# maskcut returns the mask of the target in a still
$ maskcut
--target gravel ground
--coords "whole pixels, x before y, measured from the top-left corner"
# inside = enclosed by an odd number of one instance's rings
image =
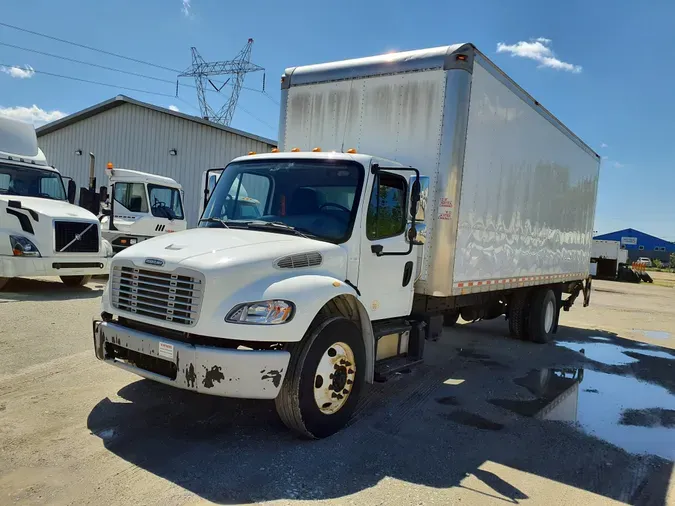
[[[427,343],[427,363],[413,371],[369,388],[352,425],[322,442],[299,440],[285,430],[275,414],[273,403],[215,398],[169,388],[95,361],[92,349],[91,320],[97,313],[104,280],[97,280],[78,290],[44,279],[14,280],[9,292],[0,295],[0,504],[166,504],[238,503],[301,504],[308,501],[341,504],[521,504],[675,504],[675,289],[659,286],[596,282],[590,308],[576,306],[562,317],[558,337],[561,346],[540,346],[507,338],[503,319],[447,328],[439,341]]]

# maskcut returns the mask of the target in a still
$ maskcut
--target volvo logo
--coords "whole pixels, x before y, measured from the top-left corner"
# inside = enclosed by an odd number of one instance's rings
[[[165,261],[161,259],[152,258],[148,258],[146,259],[145,260],[145,264],[156,266],[163,266],[165,263]]]

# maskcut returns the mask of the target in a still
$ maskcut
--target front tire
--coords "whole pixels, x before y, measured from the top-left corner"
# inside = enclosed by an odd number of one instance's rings
[[[312,328],[302,341],[293,346],[287,373],[278,396],[275,400],[276,409],[283,423],[289,428],[306,437],[317,439],[327,437],[337,432],[347,424],[356,407],[365,376],[365,348],[360,331],[356,324],[350,320],[340,316],[328,318]]]
[[[71,287],[78,287],[85,286],[91,279],[92,275],[85,275],[83,276],[60,276],[60,278],[65,285]]]

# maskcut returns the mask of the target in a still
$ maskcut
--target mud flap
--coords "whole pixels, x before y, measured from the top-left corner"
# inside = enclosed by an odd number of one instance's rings
[[[585,281],[583,292],[584,300],[583,307],[585,307],[589,306],[591,297],[592,280],[592,276],[588,276]]]

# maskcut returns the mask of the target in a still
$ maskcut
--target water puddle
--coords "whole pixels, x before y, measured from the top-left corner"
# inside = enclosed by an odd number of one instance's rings
[[[621,366],[637,362],[641,359],[626,354],[629,353],[667,359],[675,360],[675,355],[668,352],[656,350],[627,348],[616,344],[610,344],[602,342],[579,343],[562,341],[555,343],[559,346],[584,354],[586,358],[611,366]]]
[[[652,339],[668,339],[671,337],[671,333],[664,331],[645,330],[637,329],[632,329],[636,332],[640,333],[646,337]]]
[[[524,416],[571,423],[581,430],[633,453],[657,455],[675,461],[675,396],[663,387],[639,380],[631,376],[623,376],[582,369],[545,369],[532,371],[527,375],[514,381],[532,394],[533,398],[527,400],[493,399],[491,403]]]

